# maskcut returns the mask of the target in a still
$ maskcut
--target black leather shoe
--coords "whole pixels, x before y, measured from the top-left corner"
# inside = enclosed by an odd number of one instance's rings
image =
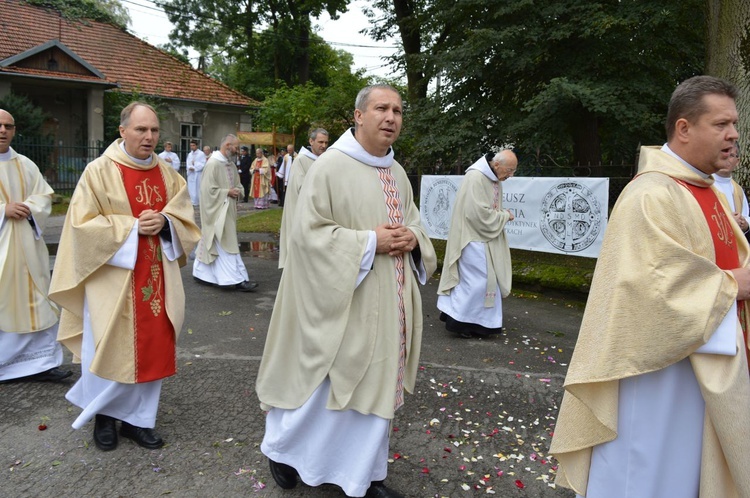
[[[96,447],[103,451],[107,451],[114,450],[118,444],[118,438],[116,430],[115,419],[105,415],[97,414],[95,417],[95,423],[93,437]]]
[[[365,498],[404,498],[404,496],[394,490],[389,488],[384,485],[383,481],[374,481],[368,489],[366,493]]]
[[[73,373],[72,371],[62,370],[56,367],[55,367],[46,371],[27,376],[10,379],[0,380],[0,384],[6,384],[20,382],[34,381],[55,382],[59,382],[70,377]]]
[[[135,426],[123,421],[121,426],[120,433],[121,436],[132,440],[142,447],[149,449],[158,449],[164,446],[164,440],[151,428],[143,428]]]
[[[55,367],[46,371],[30,376],[29,380],[37,381],[54,382],[59,382],[72,376],[73,372],[69,370],[63,370],[57,367]]]
[[[234,286],[234,289],[239,291],[242,292],[253,292],[258,286],[259,285],[255,282],[248,281],[244,281]]]
[[[194,276],[195,277],[193,277],[196,282],[201,285],[212,286],[216,286],[213,283],[206,281]]]
[[[298,479],[298,472],[292,467],[283,463],[279,463],[269,459],[269,463],[272,476],[279,487],[283,489],[292,489],[297,485]]]

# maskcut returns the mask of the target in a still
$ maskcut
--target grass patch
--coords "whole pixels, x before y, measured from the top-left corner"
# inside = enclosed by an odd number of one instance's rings
[[[269,209],[242,216],[237,221],[237,228],[238,232],[262,233],[272,233],[279,237],[283,209]]]
[[[65,196],[54,194],[53,197],[53,203],[51,207],[51,216],[61,216],[66,215],[69,206],[70,200],[70,196]]]
[[[561,291],[588,292],[596,263],[596,259],[515,249],[511,249],[511,255],[514,285],[519,284],[532,288],[547,288]],[[272,233],[278,237],[283,209],[273,209],[246,215],[238,219],[237,227],[239,232],[249,232]],[[432,239],[438,261],[437,273],[441,272],[446,248],[446,240]]]

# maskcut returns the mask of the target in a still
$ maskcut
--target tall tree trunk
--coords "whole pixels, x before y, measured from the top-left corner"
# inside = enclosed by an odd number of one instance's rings
[[[254,16],[252,12],[252,2],[246,2],[245,7],[244,25],[243,27],[244,35],[247,41],[247,48],[246,52],[247,60],[251,61],[255,60],[254,53],[254,43],[253,34],[254,28]]]
[[[424,75],[422,63],[421,44],[421,28],[419,23],[414,17],[414,11],[413,0],[393,0],[394,12],[399,29],[404,49],[407,81],[407,90],[409,101],[414,103],[427,97],[428,82]]]
[[[310,23],[310,12],[302,12],[298,20],[299,24],[299,41],[300,57],[298,66],[299,76],[299,84],[304,85],[308,82],[310,73],[310,53],[309,49],[310,45],[310,32],[311,28]]]
[[[707,40],[706,73],[730,81],[739,88],[740,93],[736,103],[739,116],[739,140],[742,154],[740,166],[734,173],[735,180],[745,187],[750,186],[750,155],[748,155],[750,142],[750,0],[707,0]]]

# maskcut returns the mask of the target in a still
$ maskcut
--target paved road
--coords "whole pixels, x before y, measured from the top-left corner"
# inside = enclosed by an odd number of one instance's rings
[[[68,386],[36,383],[0,385],[0,452],[4,475],[0,485],[0,496],[19,497],[248,497],[344,497],[343,493],[333,485],[313,488],[302,485],[288,492],[275,486],[259,448],[265,424],[254,393],[254,384],[279,280],[275,239],[269,235],[243,236],[243,257],[251,276],[261,284],[257,293],[234,293],[198,285],[191,278],[190,266],[183,269],[187,300],[186,320],[178,344],[178,374],[164,382],[157,427],[168,443],[162,450],[148,451],[125,439],[115,451],[105,453],[96,449],[91,438],[92,423],[77,432],[69,426],[80,411],[63,399]],[[388,484],[410,497],[457,497],[493,495],[504,497],[572,497],[570,492],[551,486],[556,466],[546,455],[561,397],[561,387],[581,319],[582,304],[529,296],[514,296],[504,301],[506,334],[492,339],[459,339],[445,332],[435,306],[437,281],[433,278],[423,290],[426,329],[416,390],[394,419]],[[66,363],[79,375],[80,370],[66,353]],[[51,228],[50,241],[55,242],[55,228]],[[43,420],[48,429],[37,429]]]

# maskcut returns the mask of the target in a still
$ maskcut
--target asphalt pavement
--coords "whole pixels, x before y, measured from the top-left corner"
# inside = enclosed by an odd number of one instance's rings
[[[71,364],[70,354],[66,352],[64,366],[76,372],[69,384],[23,383],[0,385],[0,450],[5,478],[0,479],[0,496],[17,497],[275,497],[345,497],[337,487],[328,485],[312,488],[302,484],[287,492],[275,485],[260,447],[265,421],[253,389],[280,276],[276,238],[267,234],[240,234],[243,256],[251,278],[260,284],[256,293],[242,293],[198,285],[191,277],[191,264],[181,270],[187,298],[185,323],[178,342],[178,374],[164,381],[156,429],[168,443],[161,450],[147,450],[121,438],[119,448],[107,453],[97,450],[92,441],[93,422],[76,431],[70,427],[80,410],[64,400],[64,394],[80,375],[80,366]],[[422,290],[425,324],[420,370],[415,391],[393,421],[387,484],[408,497],[456,497],[493,495],[501,497],[573,497],[571,492],[553,486],[557,462],[547,454],[562,393],[562,385],[582,317],[583,303],[518,293],[503,301],[505,334],[489,339],[461,339],[445,331],[436,308],[437,279],[433,278]],[[63,218],[52,218],[46,240],[54,247]],[[242,213],[253,211],[242,205]]]

